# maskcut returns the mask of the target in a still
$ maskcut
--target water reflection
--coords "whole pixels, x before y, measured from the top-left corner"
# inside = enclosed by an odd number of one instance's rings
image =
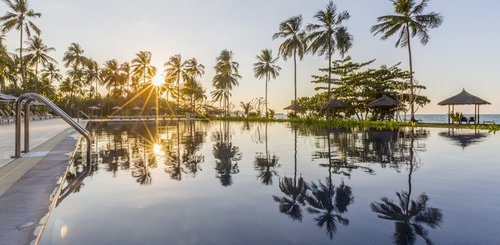
[[[411,199],[412,191],[412,176],[414,169],[414,164],[416,161],[414,145],[415,135],[413,130],[409,130],[410,145],[409,146],[409,157],[408,190],[396,192],[398,201],[391,200],[386,197],[382,197],[380,202],[374,202],[370,204],[372,211],[378,214],[378,218],[395,221],[395,231],[393,235],[393,240],[395,244],[415,244],[416,238],[418,236],[424,239],[427,244],[434,244],[429,236],[428,231],[423,227],[425,225],[431,228],[436,228],[442,222],[443,216],[440,209],[426,206],[429,198],[425,193],[420,194],[416,199]]]
[[[446,131],[440,132],[439,135],[448,139],[453,142],[455,143],[453,144],[460,146],[464,149],[469,146],[482,142],[488,135],[487,133],[482,132],[478,130],[467,130],[453,129],[449,129]]]
[[[279,187],[281,191],[285,196],[281,197],[273,196],[274,200],[279,203],[279,211],[285,214],[293,220],[301,222],[303,217],[302,208],[305,204],[306,192],[308,187],[301,175],[297,180],[297,131],[296,127],[293,127],[294,135],[294,175],[293,179],[290,177],[284,177],[280,179]]]
[[[232,179],[232,175],[239,173],[238,161],[242,159],[242,155],[237,146],[234,146],[231,140],[232,136],[229,127],[229,122],[225,121],[220,123],[219,130],[214,132],[213,136],[212,136],[215,142],[213,148],[213,153],[215,160],[216,158],[215,164],[216,164],[215,168],[217,171],[217,178],[219,178],[222,185],[225,186],[229,186],[233,183]]]
[[[278,176],[276,169],[280,166],[278,162],[280,158],[275,154],[271,154],[268,148],[268,124],[266,121],[265,125],[264,134],[265,150],[264,152],[260,152],[256,155],[254,164],[256,169],[259,173],[257,177],[260,179],[262,184],[267,185],[273,185],[273,176]],[[258,141],[260,142],[261,137],[260,134],[260,124],[257,128]]]

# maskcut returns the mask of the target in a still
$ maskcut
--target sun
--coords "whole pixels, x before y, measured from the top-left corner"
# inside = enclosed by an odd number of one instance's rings
[[[157,87],[162,86],[164,83],[163,75],[157,75],[153,78],[152,83],[153,85]]]

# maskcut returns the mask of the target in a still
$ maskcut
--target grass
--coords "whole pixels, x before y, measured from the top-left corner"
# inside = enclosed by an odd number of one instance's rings
[[[214,120],[233,121],[256,122],[287,122],[297,124],[320,126],[327,126],[339,128],[365,128],[388,129],[392,130],[401,128],[414,127],[443,128],[477,129],[482,130],[487,130],[493,132],[500,131],[500,125],[493,124],[489,125],[481,124],[483,125],[454,124],[432,123],[403,122],[391,121],[375,121],[367,120],[345,119],[328,119],[312,117],[281,119],[268,119],[260,117],[240,117],[228,116],[226,117],[210,117],[207,119]]]

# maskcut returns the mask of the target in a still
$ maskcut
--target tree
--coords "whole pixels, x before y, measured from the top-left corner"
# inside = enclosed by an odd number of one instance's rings
[[[20,49],[19,47],[20,69],[21,77],[24,91],[26,88],[24,73],[24,69],[23,54],[22,55],[23,47],[23,34],[25,31],[28,38],[31,37],[31,33],[33,32],[38,35],[41,35],[41,30],[36,26],[32,20],[41,16],[42,15],[29,8],[28,0],[3,0],[8,6],[11,12],[8,12],[0,18],[1,25],[0,30],[5,33],[15,28],[15,29],[20,31]],[[15,80],[14,84],[17,88],[17,83]]]
[[[5,45],[4,45],[2,41],[3,39],[3,35],[1,35],[0,38],[0,90],[4,90],[6,86],[6,81],[11,81],[16,82],[15,76],[13,71],[15,70],[14,62],[13,60],[7,51],[7,49]]]
[[[116,92],[117,88],[117,86],[119,86],[123,84],[123,78],[118,61],[114,59],[105,62],[103,69],[102,67],[101,76],[102,82],[108,89],[108,95],[111,95],[111,87],[113,87],[113,91]]]
[[[180,54],[176,54],[178,55],[171,56],[168,61],[164,63],[165,69],[166,78],[167,80],[176,81],[177,87],[177,107],[181,106],[180,105],[180,99],[181,95],[180,90],[181,78],[185,78],[187,76],[186,67],[186,62],[183,62]],[[173,82],[168,82],[171,83]]]
[[[49,63],[45,68],[41,70],[41,74],[42,78],[46,78],[53,83],[55,81],[60,82],[63,78],[61,74],[60,75],[60,70],[58,69],[54,63]]]
[[[229,101],[233,87],[239,85],[238,81],[241,77],[238,71],[239,67],[239,63],[233,60],[233,52],[226,49],[224,49],[216,59],[215,72],[212,82],[216,90],[212,92],[212,97],[214,100],[218,100],[224,104],[225,113],[226,117],[229,113],[230,102]]]
[[[87,63],[85,67],[85,78],[86,84],[88,84],[92,87],[94,88],[94,98],[97,98],[98,90],[98,83],[101,82],[101,76],[99,65],[96,61],[92,59],[88,59]],[[95,82],[95,87],[91,85]]]
[[[66,52],[65,52],[63,57],[64,65],[67,69],[70,66],[78,67],[82,67],[88,62],[88,58],[83,55],[84,51],[81,46],[77,43],[71,43]]]
[[[252,108],[251,102],[246,103],[242,102],[240,102],[240,107],[243,109],[244,113],[245,116],[248,117],[253,107]]]
[[[302,24],[302,16],[298,15],[290,18],[280,23],[279,28],[279,32],[273,35],[273,39],[277,39],[280,38],[284,39],[283,43],[279,47],[279,51],[278,55],[282,56],[286,62],[287,58],[293,57],[294,63],[294,104],[297,100],[297,54],[301,61],[306,50],[306,46],[305,33],[301,28]]]
[[[254,70],[254,76],[259,79],[265,78],[265,113],[266,119],[268,116],[268,83],[270,78],[274,79],[278,76],[281,69],[276,63],[279,57],[274,58],[270,49],[265,49],[261,51],[261,54],[256,57],[258,61],[254,65],[253,72]]]
[[[38,70],[39,64],[46,66],[50,63],[57,63],[57,61],[53,58],[48,55],[48,52],[55,51],[55,48],[46,46],[42,40],[39,36],[34,36],[25,43],[28,45],[25,50],[27,54],[26,59],[29,64],[35,66],[35,77],[38,82],[38,78],[39,80],[38,74],[39,68]]]
[[[338,13],[336,5],[333,4],[333,1],[330,1],[325,10],[321,10],[316,13],[314,17],[320,24],[309,24],[306,29],[311,33],[306,37],[310,42],[308,49],[312,51],[313,54],[318,53],[321,55],[327,54],[329,68],[328,77],[328,99],[331,99],[331,70],[332,56],[336,49],[338,50],[342,56],[349,50],[352,45],[352,36],[347,32],[347,28],[342,24],[350,18],[349,12],[345,11]]]
[[[393,5],[395,14],[393,15],[378,16],[377,21],[379,23],[371,27],[371,32],[375,35],[382,34],[381,40],[385,40],[392,36],[397,34],[398,36],[395,46],[398,47],[407,47],[409,60],[410,74],[410,105],[411,121],[415,121],[414,115],[415,113],[414,107],[415,97],[414,93],[413,70],[411,44],[411,39],[417,35],[422,45],[426,45],[430,38],[428,33],[429,29],[436,28],[440,26],[443,20],[442,16],[438,13],[432,12],[428,14],[422,14],[429,1],[430,0],[423,0],[417,5],[414,0],[391,0]]]
[[[143,83],[146,84],[147,81],[151,81],[154,76],[155,76],[157,71],[156,67],[152,66],[151,63],[151,52],[147,51],[141,51],[138,53],[136,53],[136,58],[133,59],[131,63],[132,73],[134,75],[143,79]]]

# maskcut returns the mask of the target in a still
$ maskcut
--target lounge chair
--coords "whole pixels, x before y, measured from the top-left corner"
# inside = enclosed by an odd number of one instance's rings
[[[467,123],[468,123],[468,121],[466,117],[464,115],[462,118],[461,116],[460,123],[460,124],[464,122]]]
[[[471,123],[475,123],[475,118],[473,117],[469,117],[469,119],[468,123],[471,124]]]

